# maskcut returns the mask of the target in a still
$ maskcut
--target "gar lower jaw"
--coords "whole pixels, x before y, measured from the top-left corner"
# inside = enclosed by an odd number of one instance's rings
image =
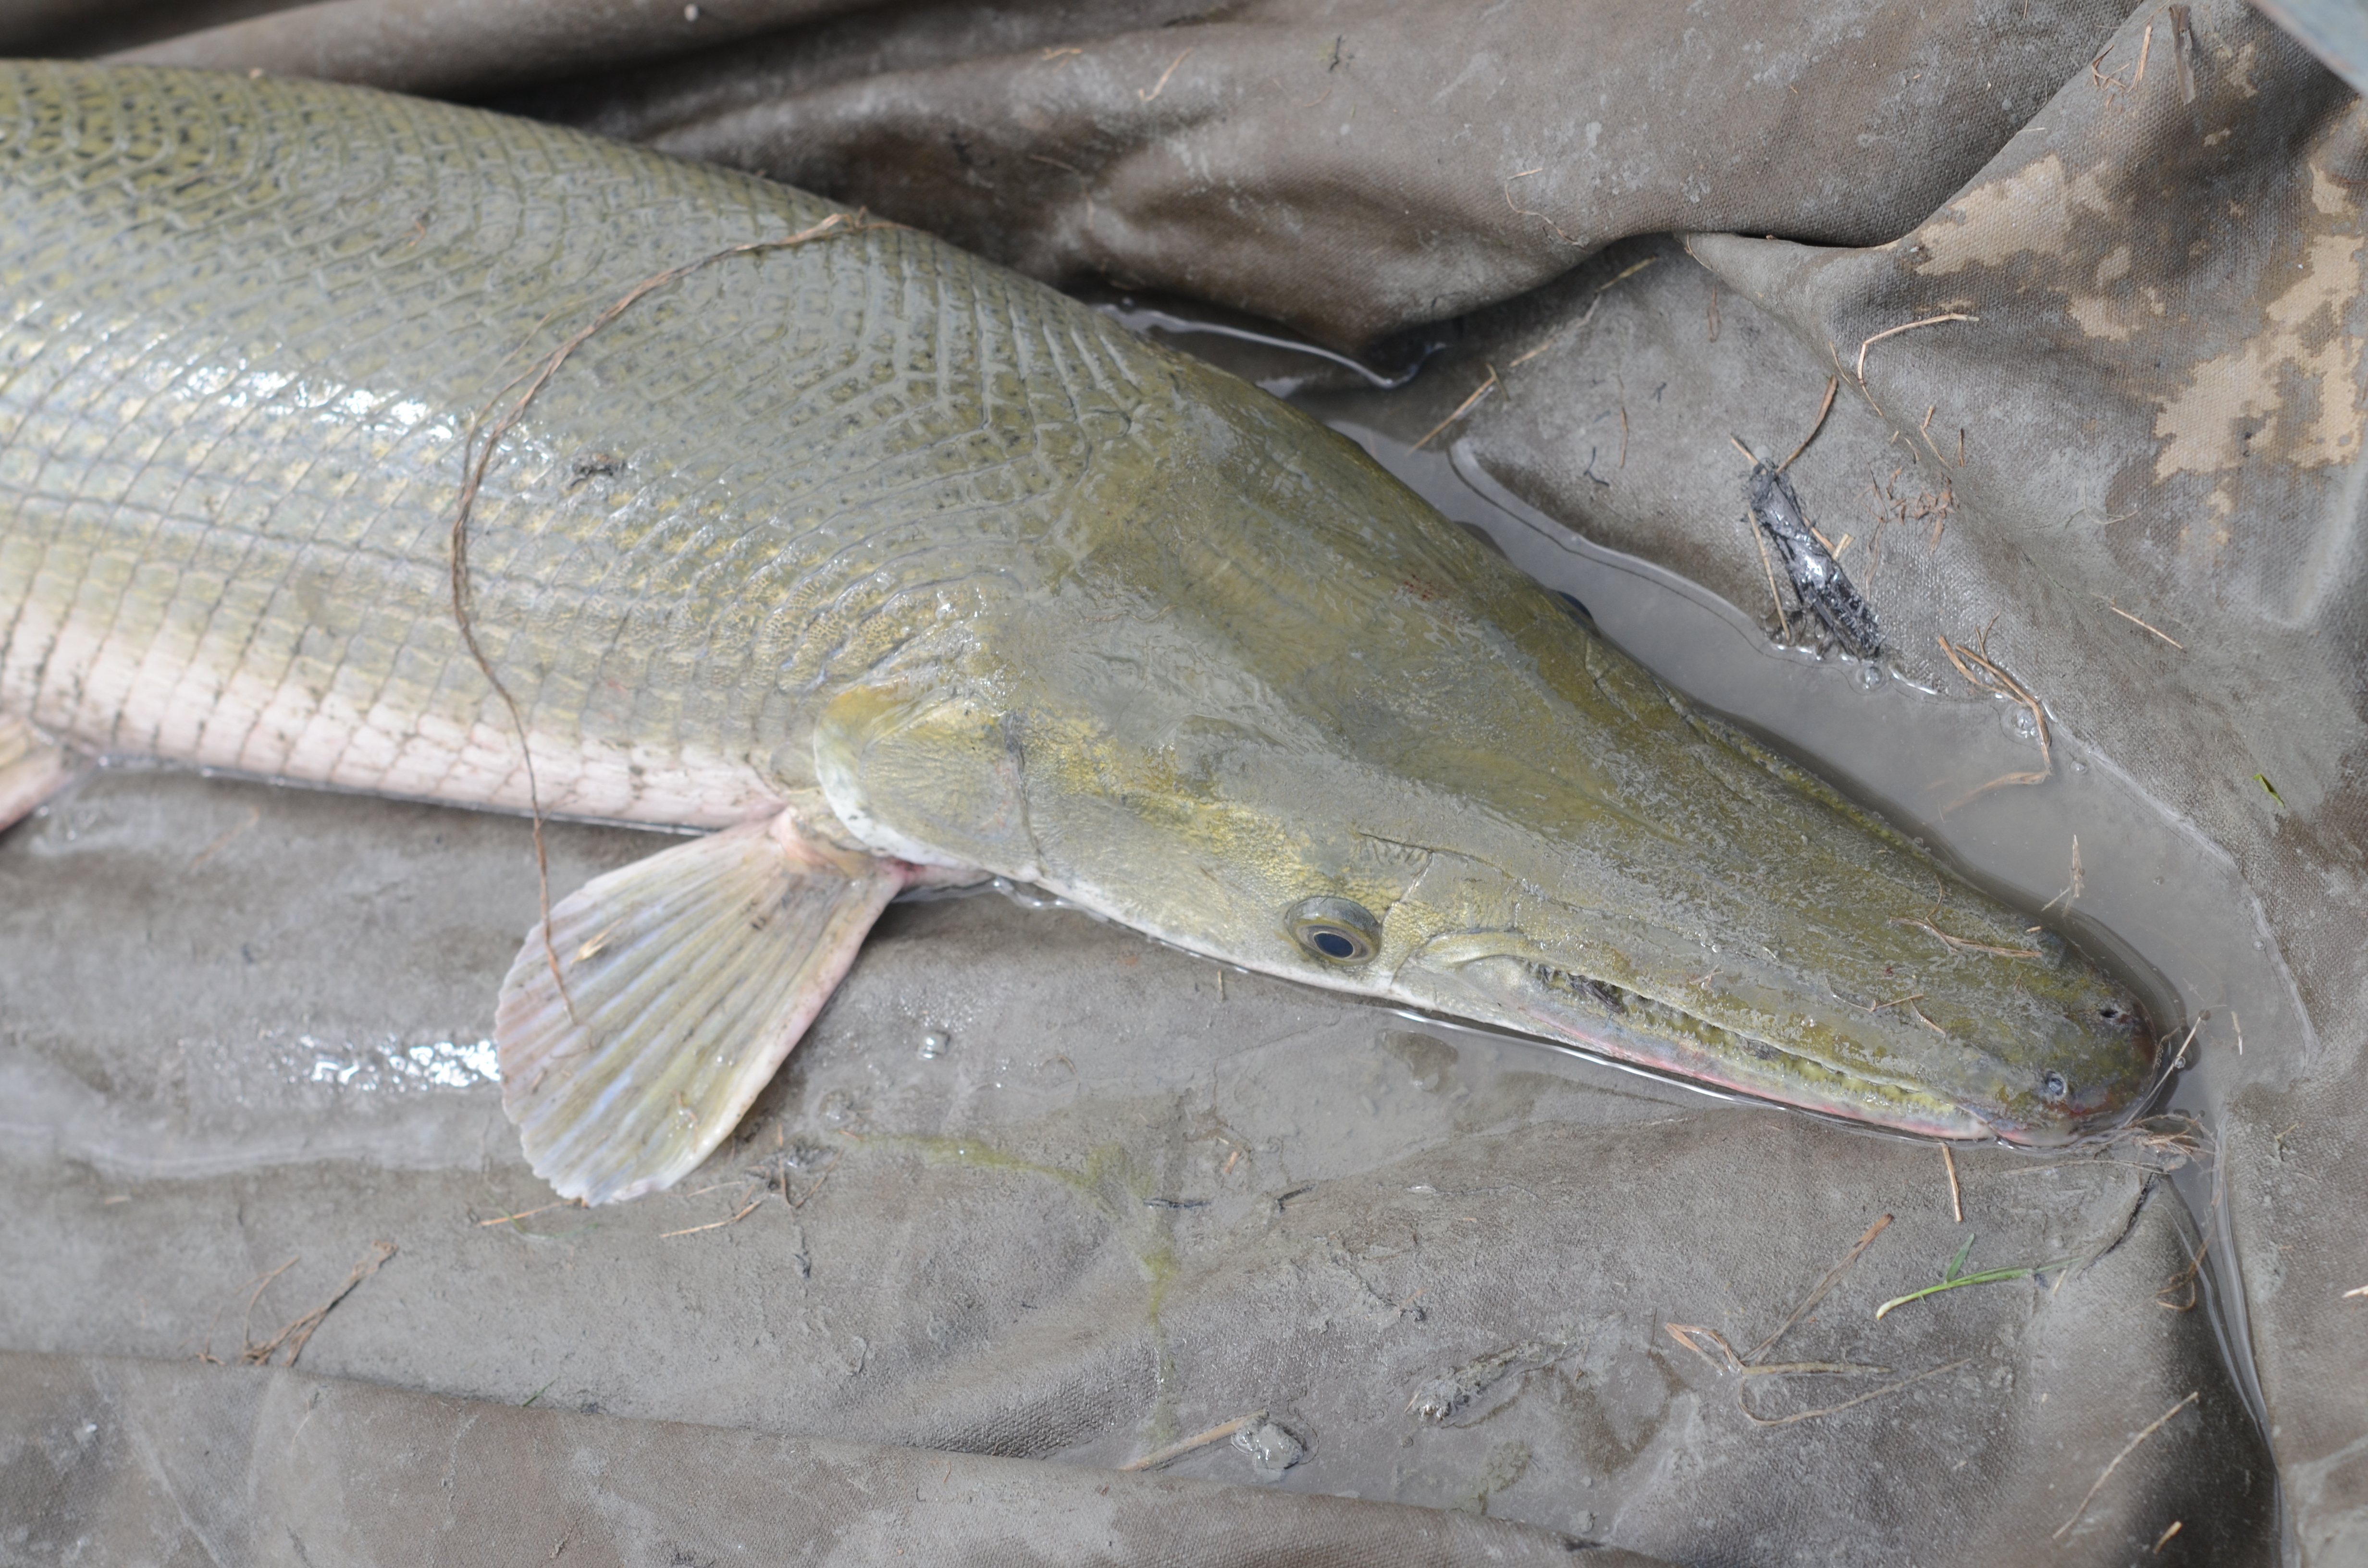
[[[1570,1042],[1595,1052],[1692,1079],[1704,1080],[1763,1099],[1907,1132],[1951,1139],[2053,1142],[2048,1131],[2009,1128],[1930,1091],[1856,1074],[1707,1020],[1606,981],[1583,976],[1545,962],[1497,955],[1447,966],[1424,965],[1399,979],[1438,982],[1429,1003],[1444,1011],[1493,1020],[1520,1031]]]

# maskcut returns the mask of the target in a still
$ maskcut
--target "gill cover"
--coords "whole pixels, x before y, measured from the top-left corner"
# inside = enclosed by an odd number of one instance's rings
[[[814,753],[818,787],[848,832],[876,852],[916,864],[982,867],[1026,882],[1042,880],[1022,785],[1020,751],[1000,706],[981,697],[913,693],[908,688],[868,686],[849,689],[829,704],[815,730]]]

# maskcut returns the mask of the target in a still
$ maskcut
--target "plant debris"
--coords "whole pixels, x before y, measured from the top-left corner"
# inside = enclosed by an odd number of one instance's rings
[[[1949,322],[1978,323],[1979,317],[1963,312],[1947,312],[1907,323],[1873,335],[1863,341],[1858,352],[1855,377],[1863,391],[1865,386],[1867,352],[1874,343],[1911,330]]]
[[[1953,644],[1944,636],[1936,634],[1936,641],[1953,666],[1974,687],[2004,695],[2026,710],[2032,716],[2043,756],[2041,770],[2009,773],[1987,781],[1943,806],[1939,812],[1941,817],[1994,790],[2004,787],[2042,784],[2053,778],[2052,741],[2044,704],[2024,686],[1987,655],[1987,627],[1978,644]]]
[[[1846,1256],[1826,1274],[1782,1324],[1743,1358],[1746,1362],[1756,1362],[1785,1336],[1831,1290],[1850,1269],[1873,1242],[1893,1222],[1894,1215],[1885,1213],[1869,1226]]]
[[[1894,1218],[1885,1213],[1868,1228],[1846,1256],[1824,1276],[1778,1329],[1748,1352],[1738,1356],[1722,1334],[1706,1326],[1665,1323],[1665,1332],[1706,1361],[1736,1376],[1736,1406],[1748,1420],[1759,1426],[1782,1426],[1837,1414],[1967,1364],[1972,1356],[1926,1369],[1840,1403],[1775,1417],[1764,1416],[1752,1410],[1745,1394],[1753,1378],[1810,1374],[1888,1375],[1888,1367],[1827,1361],[1765,1363],[1759,1359],[1782,1339],[1844,1277]],[[1713,1358],[1704,1346],[1713,1346],[1720,1354]]]
[[[1941,1282],[1892,1299],[1876,1309],[1874,1315],[1878,1322],[1896,1308],[1954,1289],[2029,1278],[2067,1267],[2079,1261],[2069,1257],[2034,1265],[1989,1269],[1969,1274],[1962,1272],[1975,1238],[1969,1235],[1945,1269]]]
[[[1799,608],[1795,614],[1785,615],[1779,601],[1779,612],[1788,634],[1801,619],[1813,615],[1855,657],[1873,660],[1884,651],[1878,617],[1808,521],[1797,493],[1779,466],[1771,467],[1756,457],[1746,486],[1749,515],[1759,536],[1784,562]]]
[[[2070,1518],[2053,1532],[2054,1539],[2061,1540],[2078,1524],[2095,1497],[2116,1469],[2146,1440],[2188,1406],[2200,1401],[2200,1390],[2191,1392],[2131,1438],[2127,1445],[2106,1465]]]
[[[241,1361],[252,1365],[270,1365],[272,1357],[285,1347],[285,1359],[279,1364],[284,1368],[293,1367],[306,1345],[329,1314],[364,1280],[375,1274],[381,1266],[399,1250],[395,1244],[381,1240],[372,1244],[372,1254],[357,1264],[343,1284],[321,1306],[290,1323],[269,1340],[259,1345],[249,1343],[242,1349]]]
[[[2183,652],[2184,645],[2145,620],[2107,599],[2106,606],[2112,613],[2136,625],[2171,646]]]
[[[2015,948],[2011,949],[1976,942],[1952,935],[1932,923],[1938,915],[1938,904],[1926,918],[1894,917],[1890,924],[1920,929],[1936,937],[1952,949],[1976,952],[2016,960],[2035,960],[2043,956],[2037,949]]]
[[[1840,383],[1840,377],[1837,375],[1830,378],[1822,403],[1810,429],[1791,455],[1777,466],[1776,472],[1781,474],[1801,457],[1822,430],[1835,401]]]
[[[1502,384],[1496,369],[1490,366],[1486,379],[1451,413],[1414,443],[1410,450],[1420,450],[1440,433],[1461,419],[1488,395]]]
[[[1267,1411],[1260,1409],[1247,1414],[1167,1446],[1119,1468],[1121,1471],[1144,1471],[1158,1467],[1188,1453],[1231,1437],[1264,1418]]]
[[[1442,1424],[1510,1375],[1547,1368],[1567,1352],[1566,1348],[1531,1340],[1488,1354],[1440,1374],[1418,1386],[1406,1407],[1407,1412],[1430,1424]]]

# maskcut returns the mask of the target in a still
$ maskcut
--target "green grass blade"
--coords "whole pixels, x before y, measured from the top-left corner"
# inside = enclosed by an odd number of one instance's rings
[[[1941,1283],[1924,1288],[1888,1301],[1877,1309],[1874,1315],[1878,1321],[1895,1308],[1945,1291],[1964,1287],[1993,1283],[2036,1276],[2069,1266],[2078,1260],[2066,1258],[2032,1266],[1996,1268],[1947,1278]]]

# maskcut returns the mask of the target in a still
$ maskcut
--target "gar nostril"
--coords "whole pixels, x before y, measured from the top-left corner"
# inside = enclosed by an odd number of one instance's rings
[[[2110,1022],[2119,1020],[2124,1014],[2116,1006],[2108,1005],[2098,1009],[2098,1016]]]

